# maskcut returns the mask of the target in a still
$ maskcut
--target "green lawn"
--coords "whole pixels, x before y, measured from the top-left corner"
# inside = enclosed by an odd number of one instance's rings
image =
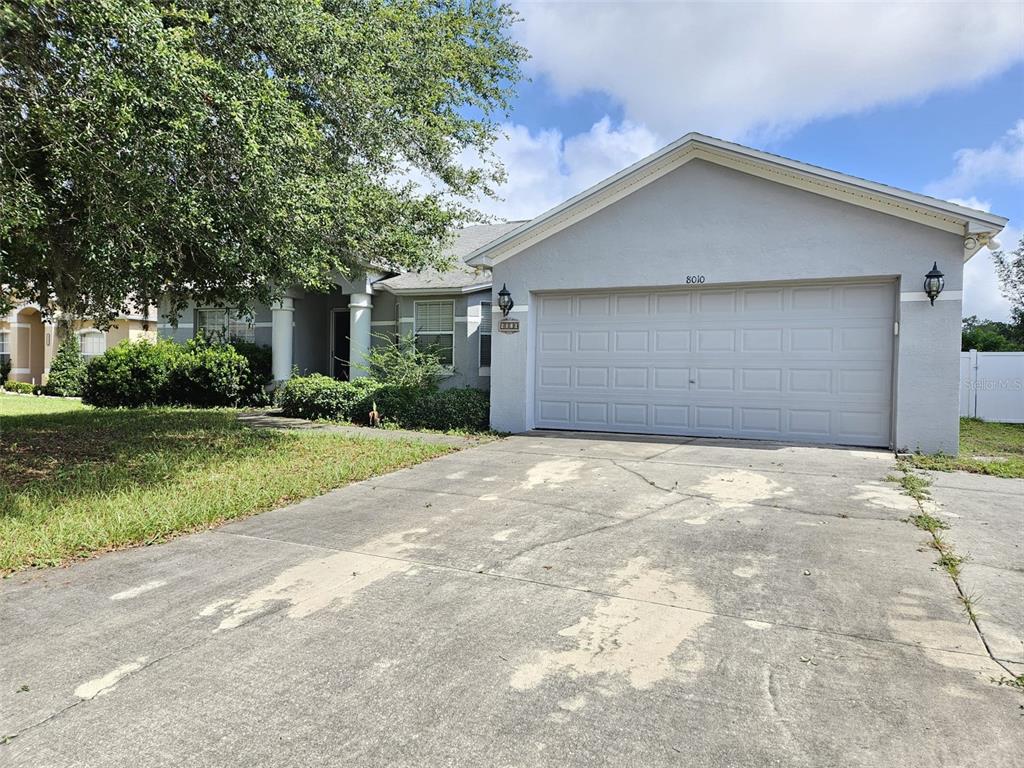
[[[955,457],[941,455],[912,457],[913,464],[922,469],[944,471],[960,470],[969,472],[1003,477],[1024,478],[1024,424],[1012,424],[985,422],[975,419],[963,418],[960,423],[960,454]]]
[[[179,533],[206,528],[226,520],[243,517],[450,452],[451,446],[344,436],[324,433],[256,430],[238,424],[234,411],[173,409],[113,410],[93,409],[73,401],[0,394],[0,574],[30,567],[54,565],[107,550],[162,541]]]

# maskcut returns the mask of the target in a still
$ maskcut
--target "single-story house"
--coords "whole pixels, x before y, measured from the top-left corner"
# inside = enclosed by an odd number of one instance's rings
[[[447,254],[454,266],[450,271],[428,270],[398,274],[371,270],[355,277],[336,276],[336,289],[324,294],[293,288],[274,307],[257,304],[248,318],[221,307],[192,304],[173,322],[165,305],[160,308],[159,337],[184,342],[199,333],[224,333],[229,337],[272,347],[274,380],[287,380],[295,369],[301,374],[318,373],[346,380],[366,375],[362,351],[396,336],[414,335],[418,344],[439,351],[451,369],[441,386],[489,388],[492,304],[490,272],[465,265],[464,258],[489,241],[515,229],[524,221],[466,227],[456,232]]]
[[[20,303],[4,316],[0,316],[0,359],[11,363],[10,379],[37,385],[45,384],[54,355],[61,342],[55,317],[47,318],[40,306],[30,303]],[[136,341],[142,339],[156,340],[157,336],[157,307],[149,307],[142,309],[132,309],[116,318],[108,329],[104,331],[94,328],[91,321],[75,322],[71,330],[78,338],[81,351],[86,359],[101,355],[110,347],[125,340]]]
[[[1006,218],[697,134],[690,134],[530,221],[468,228],[459,232],[453,254],[463,265],[451,272],[390,275],[369,272],[356,280],[339,279],[334,294],[312,295],[293,290],[274,308],[261,308],[236,330],[273,346],[275,378],[286,379],[293,367],[348,377],[375,333],[414,332],[421,341],[450,349],[453,373],[446,385],[490,388],[492,428],[515,432],[533,428],[748,438],[952,452],[958,449],[958,389],[963,263],[1003,229]],[[223,309],[194,307],[177,327],[162,326],[160,331],[181,339],[198,329],[236,323]],[[944,291],[928,296],[924,280],[944,274]]]

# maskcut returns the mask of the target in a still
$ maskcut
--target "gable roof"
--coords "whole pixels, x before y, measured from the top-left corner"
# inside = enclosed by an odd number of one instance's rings
[[[464,264],[466,257],[498,238],[520,227],[525,221],[514,221],[492,224],[469,226],[456,231],[452,242],[444,253],[456,262],[456,266],[446,271],[427,269],[417,272],[404,273],[374,282],[374,287],[383,289],[393,293],[468,293],[491,287],[491,273]]]
[[[700,159],[756,176],[892,215],[974,239],[965,246],[965,260],[1003,229],[1008,220],[1004,217],[801,162],[697,133],[690,133],[647,157],[477,249],[465,259],[468,264],[478,267],[490,267],[608,206],[692,160]]]

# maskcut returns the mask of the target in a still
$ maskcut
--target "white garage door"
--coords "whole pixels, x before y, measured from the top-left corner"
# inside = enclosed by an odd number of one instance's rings
[[[533,300],[537,313],[534,402],[536,427],[549,428],[682,435],[724,436],[877,446],[889,445],[895,284],[810,283],[781,286],[753,285],[725,290],[707,287],[639,293],[630,291],[539,295]]]

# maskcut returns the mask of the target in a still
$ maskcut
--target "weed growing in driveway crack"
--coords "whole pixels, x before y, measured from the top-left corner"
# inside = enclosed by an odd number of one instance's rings
[[[931,537],[930,547],[938,552],[938,558],[934,564],[946,571],[955,586],[957,597],[991,660],[1011,675],[992,682],[1002,685],[1011,685],[1024,693],[1024,675],[1017,675],[994,655],[981,628],[976,607],[980,599],[973,593],[967,593],[961,583],[961,566],[970,558],[956,553],[951,543],[943,537],[942,532],[950,528],[950,524],[926,511],[925,502],[931,499],[928,487],[932,484],[927,477],[915,473],[910,462],[900,459],[897,464],[900,475],[889,474],[885,481],[899,483],[905,494],[915,499],[919,511],[903,520],[929,533]]]
[[[1000,678],[992,678],[992,682],[998,684],[996,685],[1013,687],[1024,692],[1024,674],[1013,676],[1004,676]]]
[[[948,523],[927,513],[922,513],[909,516],[906,520],[919,528],[933,534],[940,530],[944,530],[949,528]]]
[[[904,493],[919,502],[930,498],[931,495],[928,489],[932,482],[926,477],[913,472],[909,463],[900,460],[897,467],[901,470],[902,474],[898,476],[889,475],[886,479],[893,482],[897,482],[903,489]]]

